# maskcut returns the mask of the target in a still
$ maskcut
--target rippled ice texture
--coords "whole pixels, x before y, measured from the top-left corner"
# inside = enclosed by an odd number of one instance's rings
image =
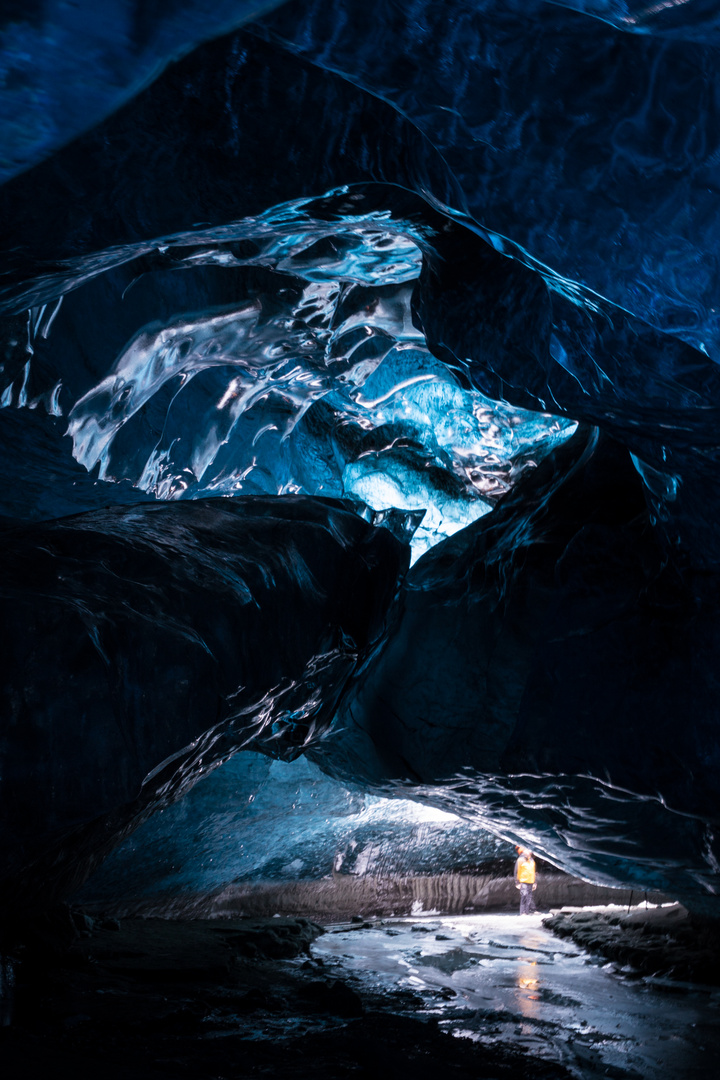
[[[233,229],[233,245],[223,247],[217,235],[178,260],[181,267],[272,267],[263,289],[240,305],[178,316],[168,322],[147,324],[131,338],[108,373],[71,406],[68,429],[75,459],[105,481],[129,480],[138,488],[161,499],[249,493],[305,493],[348,497],[376,512],[394,508],[425,512],[413,543],[413,557],[488,512],[527,467],[532,467],[577,427],[572,421],[520,410],[459,385],[457,377],[428,351],[423,334],[414,324],[409,301],[422,264],[421,239],[394,229],[389,214],[362,215],[344,228],[312,220],[303,202],[276,208]],[[153,407],[161,412],[148,433],[146,416]]]
[[[702,0],[558,0],[479,0],[451,6],[418,0],[389,5],[382,0],[349,0],[329,11],[322,0],[285,5],[261,21],[261,33],[388,101],[410,118],[441,152],[457,178],[472,216],[557,272],[583,284],[658,327],[680,336],[716,358],[720,342],[720,322],[716,303],[718,214],[716,192],[718,143],[716,50],[720,23],[716,4]]]
[[[383,654],[352,678],[342,712],[351,744],[324,742],[321,765],[353,780],[367,774],[384,792],[396,782],[468,810],[550,839],[559,861],[628,881],[683,875],[690,898],[717,899],[717,712],[719,471],[718,146],[716,14],[707,0],[644,7],[639,0],[484,0],[448,5],[419,0],[303,1],[282,6],[245,32],[211,42],[172,66],[132,102],[0,191],[8,249],[1,276],[3,513],[18,519],[46,519],[112,504],[171,501],[149,509],[156,522],[195,518],[196,496],[306,492],[349,497],[363,518],[417,531],[417,551],[445,535],[414,567],[395,607]],[[15,573],[5,561],[8,618],[17,619],[12,645],[37,657],[43,700],[63,735],[91,730],[90,738],[62,742],[63,822],[85,777],[97,780],[98,747],[113,773],[132,775],[133,740],[113,756],[103,721],[87,722],[88,675],[59,662],[83,636],[52,632],[47,593],[68,591],[63,573],[43,577],[47,531],[15,523]],[[132,703],[150,743],[158,730],[174,738],[161,681],[182,690],[171,645],[154,664],[128,632],[128,654],[153,668]],[[54,787],[37,779],[50,741],[35,709],[11,719],[18,787],[35,808]],[[75,569],[83,589],[96,572],[112,586],[112,620],[98,592],[97,622],[112,633],[123,614],[125,578],[102,554],[102,528]],[[0,108],[19,131],[14,106],[30,85],[17,68],[0,91]],[[122,670],[122,651],[109,639],[110,653],[91,653],[99,683]],[[288,600],[278,588],[274,619],[257,649],[271,659]],[[27,41],[59,5],[35,3],[21,14]],[[185,595],[214,612],[187,579],[167,611],[186,618]],[[161,25],[175,9],[203,11],[203,0],[151,7]],[[31,669],[8,648],[8,686]],[[388,543],[387,593],[394,597],[399,556]],[[63,85],[76,89],[59,65],[52,80],[62,112]],[[133,23],[134,43],[153,36],[154,20]],[[65,136],[48,131],[47,149],[80,130],[69,115]],[[168,563],[160,524],[151,534],[160,564]],[[577,420],[586,426],[540,462]],[[37,617],[31,632],[22,604],[30,592]],[[88,52],[88,82],[107,66]],[[81,820],[95,820],[103,807],[89,798]],[[158,711],[146,710],[148,686],[157,694]],[[206,735],[204,714],[186,738]],[[341,576],[345,550],[326,569]],[[130,521],[124,509],[101,522]]]
[[[111,855],[85,886],[79,900],[116,904],[149,898],[191,898],[210,893],[234,882],[316,880],[329,876],[333,870],[345,874],[405,875],[473,871],[487,861],[499,858],[512,861],[516,853],[511,845],[457,816],[411,801],[378,797],[336,782],[304,757],[292,762],[275,761],[252,751],[238,754],[202,780],[183,799],[149,819]]]

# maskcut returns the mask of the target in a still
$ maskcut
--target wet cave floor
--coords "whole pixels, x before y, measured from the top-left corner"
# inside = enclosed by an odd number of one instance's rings
[[[287,918],[175,922],[153,919],[98,923],[50,965],[29,949],[16,965],[16,989],[12,1023],[0,1029],[0,1075],[5,1079],[88,1075],[110,1080],[156,1080],[160,1078],[335,1077],[591,1078],[715,1078],[720,1047],[720,988],[641,974],[586,952],[542,926],[544,916],[482,915],[379,920],[319,928],[307,920]]]

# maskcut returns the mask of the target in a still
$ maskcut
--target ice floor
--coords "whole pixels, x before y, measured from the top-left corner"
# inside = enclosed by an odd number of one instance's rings
[[[313,955],[355,977],[362,988],[376,993],[391,987],[413,990],[425,1000],[424,1014],[437,1016],[442,1027],[460,1038],[515,1044],[545,1060],[560,1063],[579,1078],[692,1080],[720,1076],[720,989],[651,978],[639,978],[578,950],[572,943],[558,939],[542,927],[542,915],[522,916],[500,914],[392,920],[361,930],[333,929],[313,944]]]

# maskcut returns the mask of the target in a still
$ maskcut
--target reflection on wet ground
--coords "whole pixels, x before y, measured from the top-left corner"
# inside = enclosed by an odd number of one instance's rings
[[[703,1078],[717,1075],[717,1058],[720,1051],[720,991],[714,988],[638,977],[578,950],[542,927],[542,915],[518,916],[501,914],[386,921],[361,931],[336,928],[314,943],[312,954],[354,976],[361,991],[381,993],[392,988],[409,989],[424,998],[423,1014],[437,1017],[442,1028],[463,1039],[517,1046],[540,1059],[561,1065],[582,1080],[595,1077],[636,1078]]]

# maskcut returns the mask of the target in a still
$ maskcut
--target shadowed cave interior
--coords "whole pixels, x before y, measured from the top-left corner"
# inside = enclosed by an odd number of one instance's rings
[[[415,1075],[593,1077],[710,1076],[718,1034],[719,899],[720,395],[718,315],[720,16],[706,0],[650,5],[634,0],[337,0],[65,3],[2,4],[0,357],[2,688],[0,743],[0,1048],[14,1077],[102,1067],[109,1077],[383,1076],[410,1066]],[[536,853],[539,915],[516,917],[515,847]],[[649,1019],[619,1036],[601,1008],[614,988],[618,1018],[646,1000]],[[661,1047],[662,992],[677,1011],[673,1047]]]

